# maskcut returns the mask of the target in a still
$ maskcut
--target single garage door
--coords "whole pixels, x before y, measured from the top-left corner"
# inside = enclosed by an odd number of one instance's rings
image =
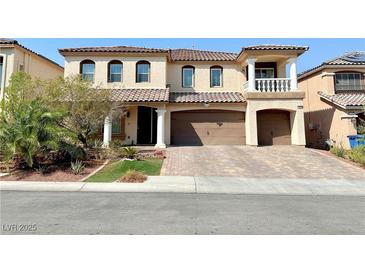
[[[234,144],[245,144],[245,116],[244,112],[234,111],[204,110],[198,111],[184,111],[171,113],[171,143],[174,145],[211,145]]]
[[[265,110],[257,112],[257,117],[258,139],[258,144],[263,146],[272,145],[291,145],[291,135],[290,116],[290,112],[286,111],[278,110]]]

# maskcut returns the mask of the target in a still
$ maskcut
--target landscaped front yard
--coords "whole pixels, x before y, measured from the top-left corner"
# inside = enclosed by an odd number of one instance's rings
[[[86,180],[88,182],[113,182],[119,179],[129,170],[133,170],[141,172],[146,175],[160,175],[160,171],[162,166],[163,160],[161,159],[156,159],[150,158],[152,159],[137,160],[127,161],[129,160],[114,162],[110,163],[97,173]]]

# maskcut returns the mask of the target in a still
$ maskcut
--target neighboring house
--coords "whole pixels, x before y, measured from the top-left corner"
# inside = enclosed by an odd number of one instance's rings
[[[305,145],[305,138],[303,104],[304,92],[297,89],[297,75],[296,66],[297,58],[306,51],[308,47],[277,45],[258,45],[260,46],[243,47],[240,53],[233,53],[185,49],[159,49],[123,46],[105,47],[94,47],[58,49],[65,58],[65,77],[76,74],[81,74],[83,78],[93,81],[95,85],[112,90],[112,100],[125,104],[128,108],[127,116],[113,115],[106,117],[103,129],[103,140],[106,145],[113,139],[120,139],[126,144],[153,144],[157,147],[164,147],[168,145],[213,145],[217,144],[262,145],[278,145],[282,144]],[[286,66],[291,73],[286,75]]]
[[[19,44],[16,40],[10,39],[6,39],[0,38],[0,101],[2,100],[4,93],[4,89],[8,84],[12,74],[19,71],[23,71],[27,73],[36,78],[45,79],[53,78],[59,76],[63,76],[63,68],[56,63],[49,59]]]
[[[347,136],[357,134],[357,129],[360,124],[364,122],[365,86],[365,52],[352,52],[332,60],[327,61],[316,67],[302,73],[298,78],[300,90],[306,92],[306,97],[304,101],[306,136],[307,145],[316,148],[324,148],[326,140],[330,139],[334,141],[337,145],[341,145],[345,148],[350,148]]]

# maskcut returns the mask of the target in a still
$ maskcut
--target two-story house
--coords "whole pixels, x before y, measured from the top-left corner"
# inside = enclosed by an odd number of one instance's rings
[[[42,79],[49,79],[57,77],[62,76],[64,72],[62,67],[56,63],[49,59],[19,44],[16,40],[0,38],[0,102],[4,95],[5,88],[8,84],[12,74],[19,71],[23,71],[31,75],[32,77]]]
[[[65,57],[65,77],[76,74],[81,74],[83,78],[94,82],[95,85],[112,90],[112,100],[122,103],[129,109],[125,117],[111,114],[105,119],[103,130],[103,139],[106,146],[112,139],[120,139],[126,144],[153,144],[157,147],[164,147],[168,145],[212,145],[216,144],[277,145],[284,144],[305,145],[303,102],[304,93],[297,88],[296,59],[306,51],[308,47],[277,45],[260,45],[241,48],[241,52],[235,53],[208,51],[189,49],[158,49],[126,46],[71,48],[58,50]]]
[[[350,146],[348,139],[348,135],[356,135],[359,125],[364,122],[365,118],[364,114],[365,96],[365,52],[352,52],[331,60],[324,62],[320,65],[304,72],[298,76],[299,88],[307,94],[304,103],[306,136],[307,145],[318,148],[324,148],[326,140],[332,139],[336,144],[348,149]]]

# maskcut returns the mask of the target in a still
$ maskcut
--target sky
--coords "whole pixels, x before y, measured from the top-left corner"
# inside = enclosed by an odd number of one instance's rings
[[[156,48],[182,48],[206,50],[223,51],[238,53],[242,48],[240,47],[261,44],[281,44],[292,45],[309,46],[309,50],[298,59],[298,73],[318,65],[327,60],[332,59],[352,51],[365,51],[365,39],[346,39],[332,38],[320,39],[316,38],[310,39],[284,38],[280,39],[248,38],[190,38],[156,38],[154,39],[148,38],[71,38],[13,38],[26,47],[36,52],[41,54],[63,66],[64,62],[63,58],[58,52],[58,48],[80,47],[99,46],[116,46],[120,45],[149,47]]]

